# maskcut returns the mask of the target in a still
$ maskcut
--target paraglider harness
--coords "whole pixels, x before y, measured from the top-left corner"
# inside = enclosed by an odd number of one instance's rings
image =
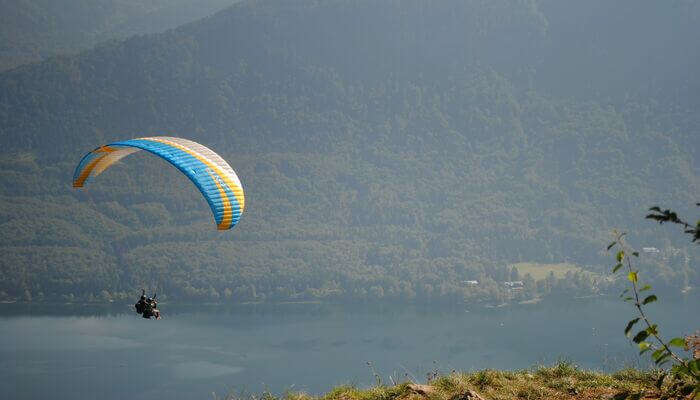
[[[157,308],[156,294],[151,298],[146,298],[144,289],[142,289],[142,294],[139,300],[135,305],[136,310],[138,314],[141,314],[143,318],[149,319],[154,316],[156,319],[160,319],[160,313]]]

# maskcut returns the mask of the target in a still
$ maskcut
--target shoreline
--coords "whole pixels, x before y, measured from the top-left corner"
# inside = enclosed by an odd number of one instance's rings
[[[613,299],[620,297],[612,293],[600,293],[580,296],[547,296],[517,301],[498,303],[488,303],[483,301],[452,303],[445,301],[436,301],[420,303],[413,301],[387,300],[370,302],[366,301],[350,301],[346,302],[334,301],[312,300],[288,301],[263,301],[221,302],[159,301],[160,306],[189,307],[226,308],[244,306],[293,306],[300,305],[378,307],[396,306],[413,307],[438,307],[444,309],[472,308],[481,309],[500,309],[524,306],[543,305],[560,301],[582,301],[600,299]],[[123,307],[132,308],[137,299],[132,302],[125,302],[112,300],[108,301],[75,301],[71,302],[57,301],[40,301],[6,300],[0,301],[0,307],[12,305],[26,307],[72,307],[81,306],[106,307],[110,308],[117,307]],[[683,299],[697,295],[698,290],[689,290],[676,293],[663,295],[667,299]]]

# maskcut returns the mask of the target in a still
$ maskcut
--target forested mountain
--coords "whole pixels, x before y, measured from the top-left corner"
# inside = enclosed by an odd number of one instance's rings
[[[74,53],[91,47],[99,42],[111,39],[121,39],[134,35],[161,32],[212,14],[236,2],[236,0],[199,0],[195,2],[187,0],[68,0],[61,1],[50,0],[0,0],[0,72],[26,63],[39,61],[48,57],[68,53]]]
[[[107,43],[75,56],[59,57],[0,74],[0,252],[0,294],[6,297],[120,296],[142,286],[158,286],[160,292],[178,299],[284,300],[322,298],[338,299],[501,300],[510,295],[501,282],[517,275],[505,266],[517,262],[573,262],[593,272],[606,273],[608,260],[603,251],[612,228],[632,229],[632,243],[659,247],[661,254],[645,259],[665,287],[698,286],[697,251],[668,230],[642,220],[647,207],[658,204],[690,214],[700,192],[700,102],[699,9],[695,2],[608,1],[335,1],[245,1],[199,21],[168,32]],[[179,136],[198,141],[218,151],[238,173],[246,190],[246,212],[233,232],[217,232],[205,202],[190,182],[167,164],[148,155],[131,156],[79,190],[70,188],[73,168],[84,153],[109,141],[158,134]],[[525,297],[559,290],[574,294],[605,284],[582,272],[566,280],[526,281]],[[462,280],[479,280],[480,285],[464,287]]]

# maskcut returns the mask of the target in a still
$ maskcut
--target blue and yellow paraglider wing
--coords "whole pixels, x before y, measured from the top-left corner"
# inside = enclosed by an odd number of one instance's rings
[[[73,187],[83,187],[88,178],[96,176],[120,159],[140,150],[145,150],[164,159],[177,168],[191,180],[198,188],[207,201],[214,215],[218,229],[223,230],[229,229],[236,225],[245,207],[245,199],[243,189],[239,179],[233,170],[220,156],[201,144],[181,138],[167,137],[148,137],[117,142],[102,146],[85,155],[76,168],[73,178]]]

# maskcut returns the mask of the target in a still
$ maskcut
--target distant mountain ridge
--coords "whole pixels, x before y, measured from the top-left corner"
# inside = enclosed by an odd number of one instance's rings
[[[573,262],[602,273],[601,250],[611,227],[634,227],[641,241],[656,240],[657,230],[641,220],[645,207],[664,203],[686,212],[700,191],[697,156],[700,149],[697,76],[683,69],[699,59],[692,50],[672,68],[687,74],[665,85],[659,81],[621,81],[624,90],[606,93],[607,74],[598,79],[584,70],[580,81],[557,83],[571,72],[567,50],[557,59],[561,36],[575,44],[590,43],[590,60],[605,64],[605,40],[586,41],[589,25],[583,22],[564,34],[561,29],[570,12],[549,1],[354,1],[244,1],[204,19],[164,33],[107,43],[75,56],[55,58],[0,74],[0,233],[6,276],[0,278],[0,292],[11,298],[40,293],[47,297],[106,291],[111,297],[144,285],[161,287],[163,293],[189,298],[280,299],[500,299],[507,295],[501,284],[506,264],[516,262]],[[84,152],[109,141],[155,134],[181,135],[216,149],[230,163],[244,182],[249,208],[231,235],[218,235],[201,200],[183,177],[146,156],[134,156],[77,192],[68,188],[72,169]],[[699,282],[692,251],[680,248],[681,256],[653,262],[669,287]],[[678,54],[700,28],[680,23],[653,28],[689,32],[674,49],[656,49],[662,54]],[[596,1],[587,10],[595,23],[607,9]],[[522,296],[547,295],[554,288],[530,286]],[[674,15],[697,15],[697,10],[680,1]],[[661,7],[644,1],[634,12],[643,16]],[[463,279],[477,279],[484,284],[470,289],[459,284]],[[593,290],[592,283],[581,279],[576,290]],[[675,248],[666,233],[658,247]],[[653,73],[641,64],[638,78]]]
[[[48,0],[2,0],[0,4],[0,42],[4,43],[0,50],[0,71],[14,68],[24,64],[41,61],[52,56],[70,54],[87,49],[100,42],[113,39],[122,39],[133,35],[160,32],[203,17],[236,2],[233,0],[208,0],[193,2],[178,0],[153,0],[148,2],[128,0],[99,0],[63,2]]]

